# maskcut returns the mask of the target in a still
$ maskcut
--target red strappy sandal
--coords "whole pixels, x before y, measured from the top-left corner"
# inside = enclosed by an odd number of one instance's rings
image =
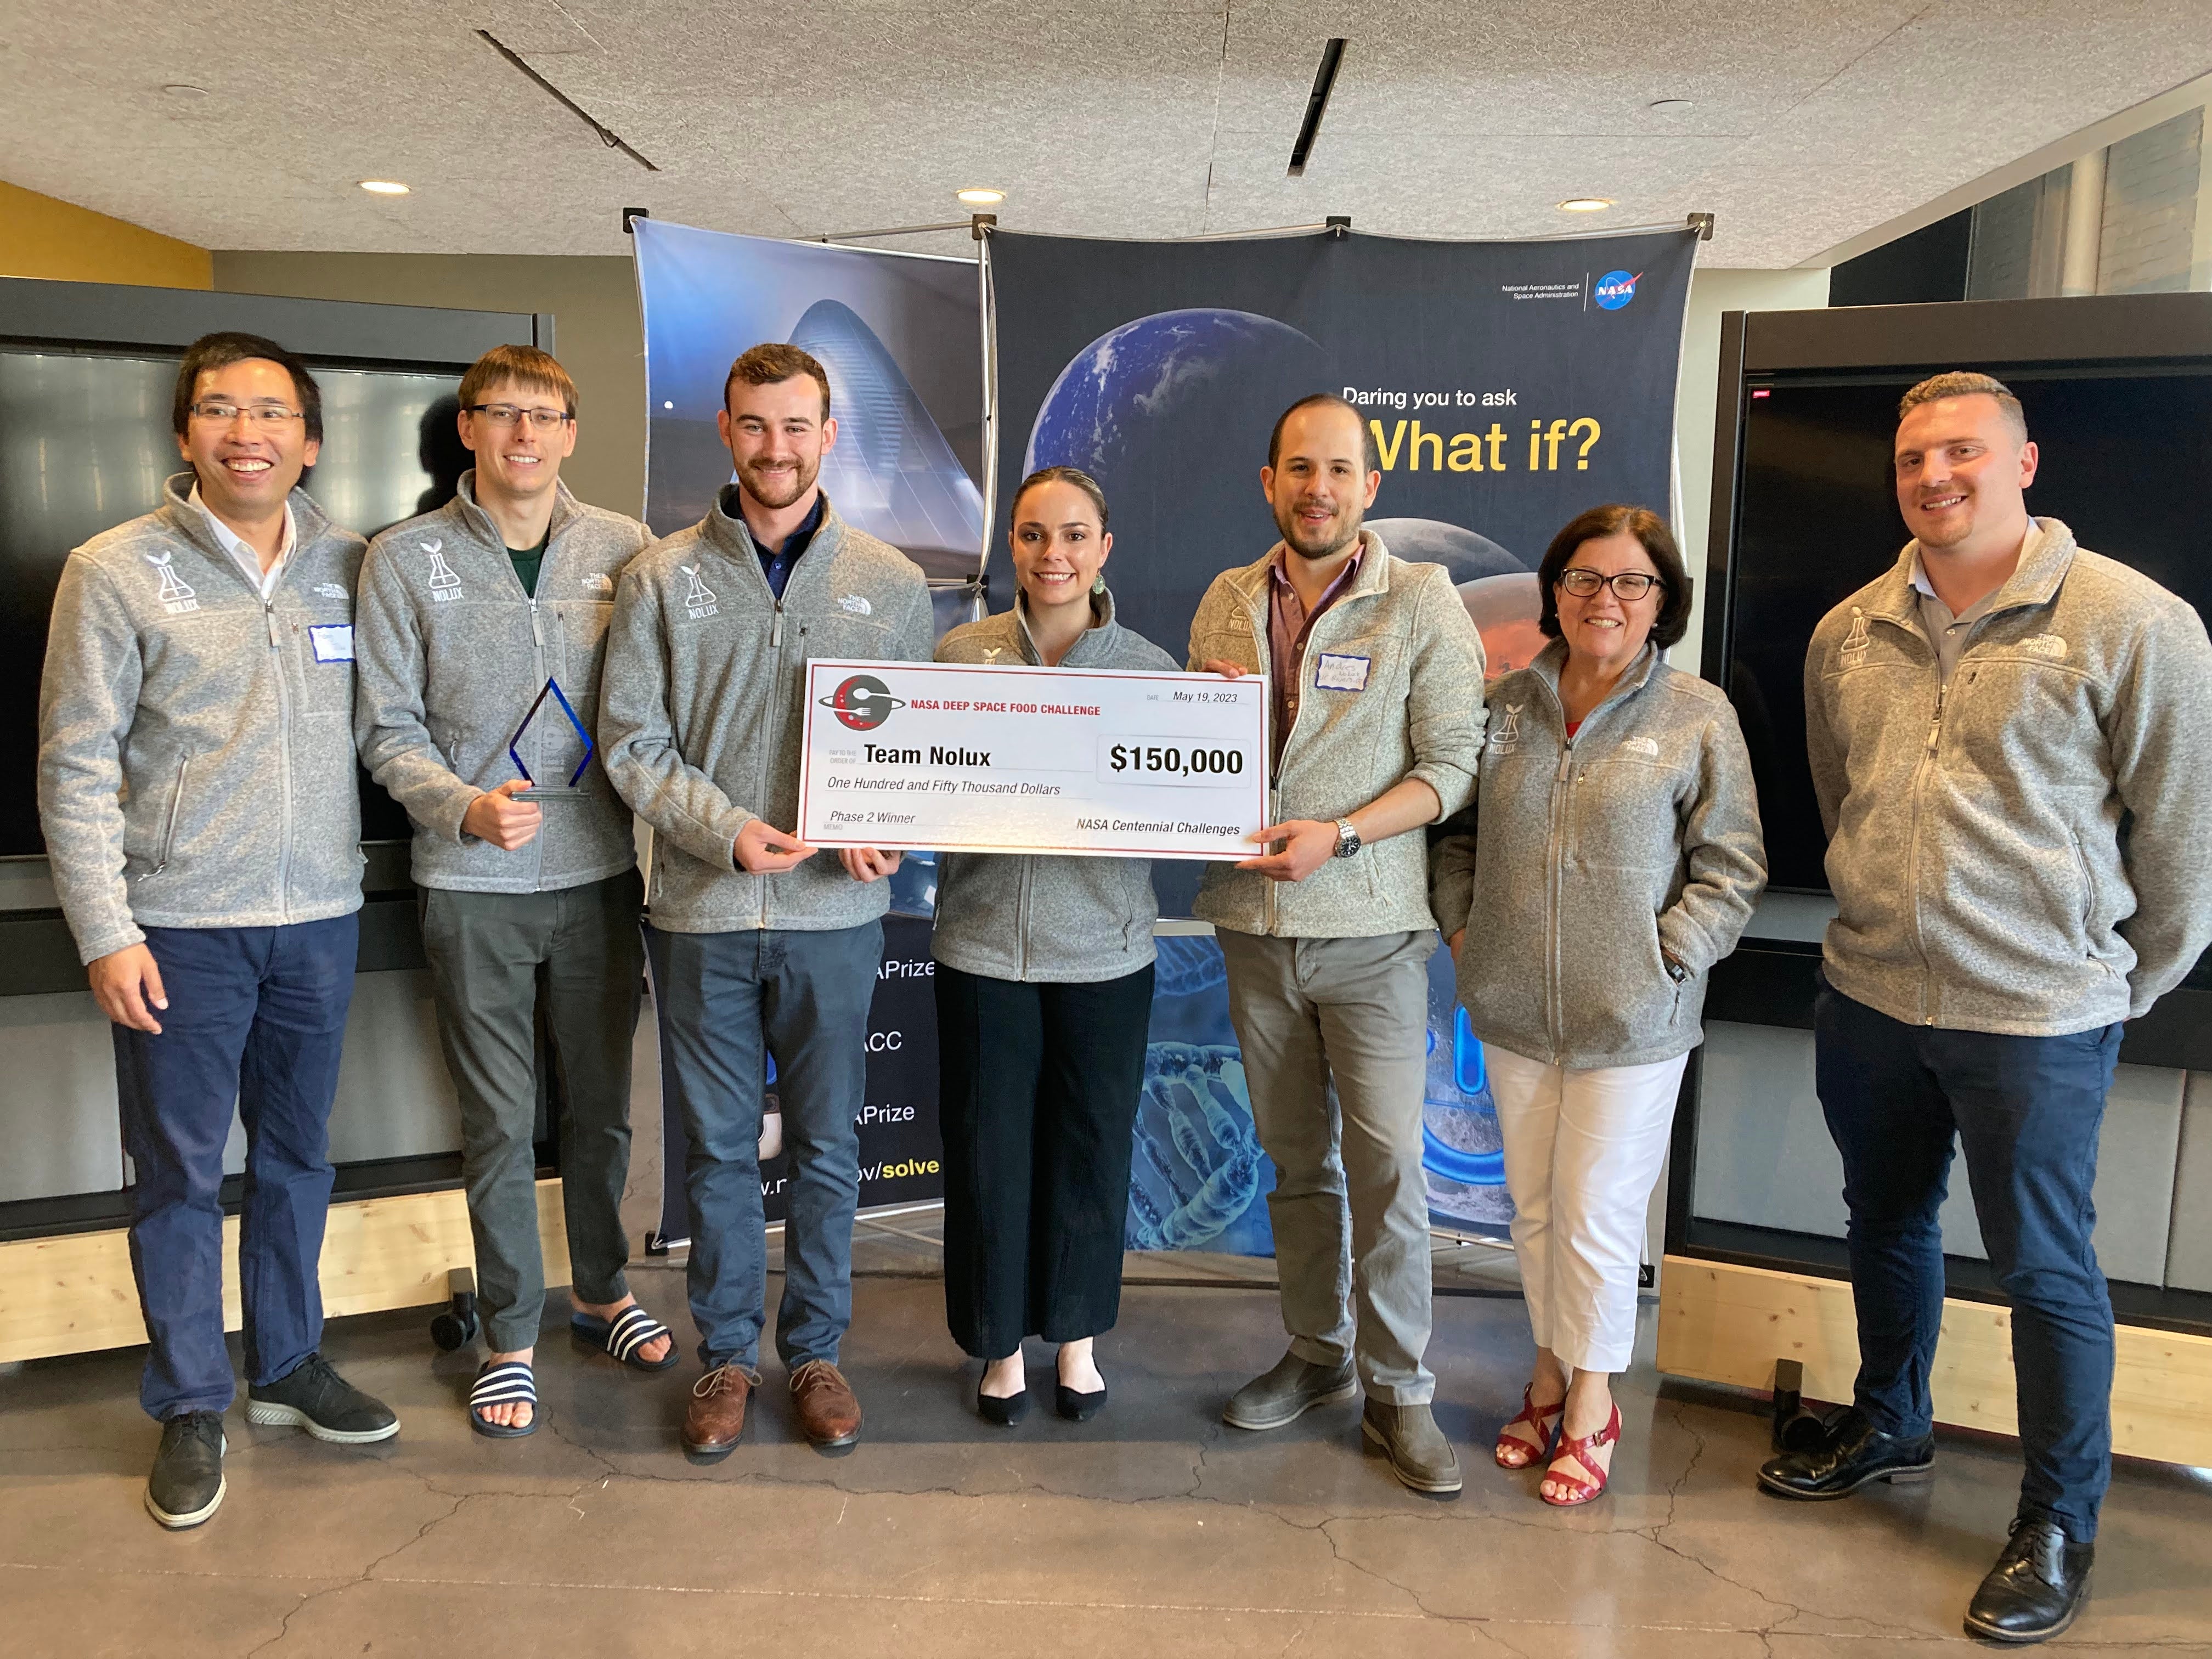
[[[1565,1399],[1546,1408],[1534,1407],[1531,1400],[1533,1384],[1524,1387],[1522,1410],[1501,1427],[1493,1449],[1493,1459],[1499,1468],[1513,1470],[1527,1469],[1549,1453],[1564,1413]],[[1520,1425],[1525,1425],[1534,1431],[1536,1437],[1534,1443],[1507,1432]]]
[[[1550,1482],[1568,1487],[1568,1496],[1554,1497],[1539,1489],[1543,1502],[1556,1507],[1575,1507],[1589,1503],[1603,1495],[1609,1482],[1609,1464],[1601,1468],[1590,1455],[1598,1449],[1618,1443],[1621,1431],[1620,1414],[1616,1402],[1604,1427],[1590,1436],[1561,1438],[1545,1478]],[[1585,1473],[1596,1476],[1594,1483],[1563,1468],[1571,1462]]]

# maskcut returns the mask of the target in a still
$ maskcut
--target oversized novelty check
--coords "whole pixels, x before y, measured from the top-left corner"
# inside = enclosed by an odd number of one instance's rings
[[[1265,680],[1170,672],[815,659],[808,664],[798,835],[817,846],[1200,859],[1247,858],[1265,851],[1247,838],[1267,823],[1267,705]]]

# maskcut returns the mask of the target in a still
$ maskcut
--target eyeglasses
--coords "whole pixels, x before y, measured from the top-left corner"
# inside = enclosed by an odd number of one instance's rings
[[[1608,577],[1588,568],[1574,567],[1561,571],[1557,585],[1567,593],[1580,598],[1590,598],[1608,585],[1620,601],[1632,603],[1645,597],[1655,588],[1662,586],[1658,578],[1650,574],[1633,571],[1619,572]]]
[[[302,412],[280,404],[239,404],[228,402],[209,400],[196,402],[189,405],[189,412],[193,417],[218,424],[228,424],[243,416],[253,425],[274,428],[303,418]]]
[[[513,428],[526,416],[531,425],[539,430],[552,430],[574,417],[566,410],[542,407],[525,409],[506,403],[490,403],[464,406],[468,411],[478,413],[493,426],[499,428]]]

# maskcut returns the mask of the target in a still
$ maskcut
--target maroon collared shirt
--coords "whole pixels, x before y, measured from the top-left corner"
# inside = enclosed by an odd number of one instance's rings
[[[1285,743],[1297,714],[1304,678],[1303,659],[1314,623],[1340,599],[1357,576],[1367,544],[1363,532],[1356,550],[1310,613],[1285,574],[1285,562],[1291,555],[1286,547],[1279,547],[1270,566],[1269,641],[1271,665],[1271,773],[1279,771]]]

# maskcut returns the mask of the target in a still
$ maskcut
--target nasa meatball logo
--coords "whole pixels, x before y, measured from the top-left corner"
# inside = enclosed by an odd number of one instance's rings
[[[892,711],[906,706],[904,702],[893,696],[882,681],[871,675],[855,675],[846,679],[830,695],[820,700],[821,705],[833,710],[840,722],[852,730],[868,731],[881,726]]]
[[[1599,278],[1593,291],[1593,296],[1599,307],[1610,311],[1623,308],[1632,301],[1642,273],[1631,274],[1620,269],[1607,273]]]

